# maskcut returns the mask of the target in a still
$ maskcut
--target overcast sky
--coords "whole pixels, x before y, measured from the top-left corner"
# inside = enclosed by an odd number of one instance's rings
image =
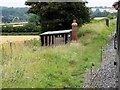
[[[91,7],[98,6],[103,6],[112,7],[112,4],[117,0],[85,0],[89,2],[88,3],[87,6]],[[24,4],[25,0],[0,0],[0,6],[14,7],[26,7]],[[33,1],[34,1],[35,0],[33,0]]]

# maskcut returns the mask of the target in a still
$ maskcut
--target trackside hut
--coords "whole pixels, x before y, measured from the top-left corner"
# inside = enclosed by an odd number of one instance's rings
[[[54,45],[65,44],[70,41],[71,41],[71,37],[72,29],[67,30],[55,31],[50,31],[42,33],[41,35],[40,33],[41,41],[41,45],[44,46],[49,46]]]

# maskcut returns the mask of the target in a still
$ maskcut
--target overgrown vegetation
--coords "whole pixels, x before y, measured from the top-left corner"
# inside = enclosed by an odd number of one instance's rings
[[[40,16],[41,20],[40,19],[41,27],[42,32],[51,31],[62,30],[71,29],[71,24],[73,21],[73,19],[76,19],[78,24],[79,24],[80,27],[82,24],[90,21],[89,16],[89,9],[90,8],[86,7],[86,2],[39,2],[39,0],[38,0],[37,4],[36,2],[32,2],[31,0],[26,0],[26,5],[30,6],[29,11],[28,9],[28,13],[32,13],[37,15]]]
[[[106,44],[110,39],[108,36],[110,35],[115,26],[115,20],[111,20],[110,23],[110,27],[105,26],[105,21],[98,22],[94,22],[87,24],[83,25],[80,29],[79,27],[78,34],[79,38],[78,43],[72,43],[64,45],[62,45],[54,47],[42,47],[40,46],[40,42],[36,40],[24,41],[24,43],[20,42],[13,43],[9,43],[1,45],[2,55],[2,60],[0,60],[2,64],[3,69],[2,78],[2,87],[7,88],[54,88],[75,88],[82,87],[84,82],[84,77],[86,70],[90,68],[93,63],[95,68],[99,67],[101,60],[101,47],[105,46]]]

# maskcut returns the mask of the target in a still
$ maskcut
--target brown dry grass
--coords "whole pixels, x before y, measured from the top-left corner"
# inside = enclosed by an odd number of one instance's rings
[[[0,36],[0,43],[13,42],[17,42],[20,41],[18,42],[28,40],[35,39],[39,40],[40,38],[40,36],[28,35],[30,36]]]

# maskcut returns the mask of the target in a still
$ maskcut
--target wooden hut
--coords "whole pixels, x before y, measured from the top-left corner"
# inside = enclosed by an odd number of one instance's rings
[[[44,46],[49,46],[54,45],[65,44],[71,41],[71,39],[72,29],[68,29],[70,30],[65,30],[55,31],[51,31],[45,32],[41,34],[40,33],[41,41],[41,45]]]

